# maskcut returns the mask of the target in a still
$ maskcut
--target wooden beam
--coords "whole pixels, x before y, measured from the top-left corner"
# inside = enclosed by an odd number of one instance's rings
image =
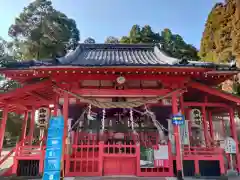
[[[41,100],[41,101],[45,103],[49,103],[50,104],[52,102],[54,102],[50,100],[35,92],[31,92],[33,91],[27,93],[29,94]]]
[[[226,93],[222,91],[216,89],[208,86],[201,83],[195,82],[193,81],[189,83],[188,86],[193,87],[191,88],[197,89],[199,90],[215,96],[217,96],[230,101],[240,104],[240,98],[231,94]]]
[[[20,95],[27,92],[38,89],[39,88],[46,86],[48,86],[52,83],[51,82],[50,80],[46,80],[35,84],[30,84],[23,86],[25,87],[18,88],[14,90],[1,94],[0,99],[0,101],[14,96]]]
[[[164,95],[170,92],[170,90],[166,89],[128,89],[124,90],[108,89],[87,89],[84,88],[80,89],[73,89],[70,91],[81,96],[96,97],[151,97]]]
[[[184,102],[183,105],[184,103],[184,107],[204,107],[202,106],[211,107],[223,107],[228,108],[230,107],[226,104],[222,103],[212,103],[206,102],[208,103],[202,102]]]

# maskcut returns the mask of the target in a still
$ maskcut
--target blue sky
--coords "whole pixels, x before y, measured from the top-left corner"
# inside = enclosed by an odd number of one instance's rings
[[[158,32],[165,28],[169,28],[175,33],[180,34],[184,39],[187,42],[194,45],[199,48],[200,44],[200,41],[204,27],[205,22],[210,11],[215,3],[222,0],[52,0],[54,7],[64,13],[71,18],[75,19],[81,34],[81,41],[88,37],[93,37],[98,42],[104,42],[104,39],[108,36],[120,37],[124,35],[128,35],[128,33],[133,24],[138,24],[142,26],[147,24],[151,26],[155,32]],[[0,0],[0,36],[8,40],[9,38],[7,34],[8,28],[14,21],[14,19],[31,0]]]

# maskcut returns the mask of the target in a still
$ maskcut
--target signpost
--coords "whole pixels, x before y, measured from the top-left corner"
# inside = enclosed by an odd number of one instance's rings
[[[177,115],[173,115],[172,120],[172,124],[175,125],[183,125],[185,123],[185,119],[183,115],[181,114],[175,114]]]
[[[184,115],[183,115],[180,113],[173,115],[172,120],[172,124],[179,127],[177,127],[178,129],[178,134],[179,132],[178,136],[181,137],[179,125],[183,125],[185,124],[185,120]],[[183,161],[182,152],[182,148],[181,139],[180,141],[180,155],[182,166],[182,174],[184,177],[183,170]]]
[[[43,180],[59,180],[61,176],[61,167],[62,147],[63,140],[64,124],[64,120],[62,116],[58,116],[56,117],[52,117],[49,122],[48,134],[47,139],[46,151],[44,165],[44,171]]]

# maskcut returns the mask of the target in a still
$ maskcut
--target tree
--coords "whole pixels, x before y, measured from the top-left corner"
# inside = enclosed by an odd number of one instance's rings
[[[124,36],[120,39],[120,43],[123,44],[129,44],[130,42],[130,38],[126,36]]]
[[[85,42],[83,43],[90,44],[95,44],[95,40],[93,38],[89,37],[83,41]]]
[[[185,58],[189,60],[199,60],[198,54],[198,50],[192,45],[186,43],[181,36],[177,34],[173,34],[170,29],[165,29],[161,32],[161,36],[160,41],[162,45],[162,50],[166,52],[169,56],[175,57],[180,59]]]
[[[9,55],[9,49],[10,51],[9,47],[12,45],[6,41],[2,38],[0,36],[0,65],[3,66],[4,64],[9,62],[13,60],[12,56]]]
[[[155,37],[155,33],[154,33],[149,25],[145,25],[141,30],[141,42],[144,43],[154,43],[156,41]]]
[[[26,7],[24,9],[22,13],[15,19],[15,23],[10,26],[9,31],[9,35],[14,38],[14,42],[18,50],[21,55],[22,59],[40,59],[51,58],[65,55],[67,49],[74,49],[77,45],[79,41],[79,31],[74,20],[69,18],[61,12],[54,9],[50,0],[35,0]]]
[[[119,42],[118,38],[112,36],[108,36],[110,37],[107,37],[104,43],[109,44],[119,44]]]
[[[201,45],[199,53],[200,57],[205,61],[220,63],[223,62],[229,62],[235,55],[237,62],[237,64],[240,65],[240,8],[240,4],[239,0],[226,0],[225,3],[217,3],[212,9],[208,16],[208,18],[205,24],[205,27],[201,41]],[[232,89],[229,91],[236,94],[240,94],[239,75],[235,77],[233,82],[225,82],[223,85],[225,89]]]
[[[139,25],[133,25],[133,26],[130,31],[129,35],[130,41],[130,43],[134,44],[141,43],[141,36],[142,38],[141,33],[141,29]]]
[[[163,51],[169,56],[181,59],[184,58],[190,60],[199,60],[198,54],[198,50],[192,45],[189,44],[185,42],[181,36],[177,34],[173,34],[170,29],[164,29],[162,32],[158,33],[153,32],[151,26],[147,25],[141,28],[139,25],[133,25],[129,33],[129,36],[124,36],[120,39],[120,43],[130,43],[135,44],[142,43],[149,44],[147,43],[153,44],[160,43],[162,51]]]
[[[205,61],[218,62],[228,62],[232,56],[238,57],[237,58],[240,63],[240,23],[239,10],[240,8],[238,0],[228,0],[223,3],[217,3],[213,8],[209,14],[208,18],[205,24],[205,28],[203,34],[201,42],[201,46],[199,54]]]

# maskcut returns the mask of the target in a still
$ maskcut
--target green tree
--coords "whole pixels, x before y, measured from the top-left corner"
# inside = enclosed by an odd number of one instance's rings
[[[141,30],[141,42],[144,43],[154,43],[155,41],[155,33],[154,33],[149,25],[145,25]]]
[[[11,62],[9,61],[13,61],[13,57],[9,55],[9,53],[11,50],[11,43],[10,43],[6,41],[2,38],[0,36],[0,65],[2,66],[6,63]]]
[[[120,39],[120,43],[130,43],[134,44],[141,43],[150,43],[154,44],[159,43],[161,44],[161,49],[168,55],[179,59],[184,58],[191,60],[199,60],[198,54],[198,50],[192,45],[189,44],[185,42],[181,36],[177,34],[173,34],[170,29],[164,29],[162,32],[158,33],[153,32],[151,26],[147,25],[141,28],[139,25],[133,25],[129,33],[129,36],[124,36]]]
[[[89,37],[83,41],[85,42],[83,43],[90,44],[95,44],[95,40],[93,38]]]
[[[161,38],[163,38],[159,41],[161,42],[163,51],[164,51],[170,56],[175,57],[180,59],[185,58],[191,60],[199,60],[198,54],[198,50],[192,45],[186,43],[181,36],[177,34],[173,34],[170,29],[164,29],[161,33]]]
[[[79,41],[79,31],[74,20],[69,18],[61,12],[54,9],[50,0],[35,0],[26,7],[24,9],[22,13],[15,19],[15,23],[10,26],[9,31],[9,35],[14,38],[14,43],[18,50],[21,55],[21,59],[42,59],[56,57],[65,55],[67,49],[71,49],[75,48]]]
[[[124,36],[120,39],[120,43],[123,44],[129,44],[130,42],[130,38],[126,36]]]
[[[2,67],[6,64],[10,62],[16,61],[13,58],[13,56],[9,54],[13,51],[12,50],[11,48],[12,44],[6,41],[2,38],[0,36],[0,66]],[[11,90],[9,89],[14,89],[18,87],[19,87],[19,83],[18,83],[15,81],[8,79],[3,76],[0,75],[0,92],[5,92]]]
[[[112,36],[108,36],[110,37],[107,37],[104,43],[109,44],[119,44],[119,42],[118,38]]]
[[[130,41],[130,43],[134,44],[141,43],[141,39],[142,37],[141,33],[141,29],[139,25],[133,25],[133,26],[130,31],[129,35]]]

